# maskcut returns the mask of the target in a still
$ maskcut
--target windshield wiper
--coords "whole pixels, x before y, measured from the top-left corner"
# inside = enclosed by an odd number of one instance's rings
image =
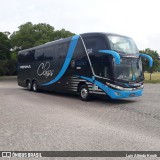
[[[121,82],[131,82],[128,80],[115,78],[116,81]]]
[[[112,50],[119,53],[126,54],[124,51]]]

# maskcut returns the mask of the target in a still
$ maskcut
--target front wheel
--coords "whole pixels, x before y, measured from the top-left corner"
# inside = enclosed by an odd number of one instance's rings
[[[79,90],[79,94],[82,101],[88,101],[90,98],[89,91],[87,85],[82,85]]]
[[[33,81],[32,88],[33,91],[35,92],[39,91],[38,90],[37,82],[35,81]]]

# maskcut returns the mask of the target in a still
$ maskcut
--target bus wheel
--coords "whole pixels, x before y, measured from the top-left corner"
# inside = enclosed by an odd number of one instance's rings
[[[30,90],[32,90],[32,86],[30,81],[28,79],[27,84],[28,85],[26,85],[28,90],[32,91]]]
[[[90,98],[89,91],[87,85],[82,85],[79,90],[79,94],[82,101],[88,101]]]
[[[33,81],[32,88],[34,92],[37,92],[38,90],[37,82],[35,81]]]

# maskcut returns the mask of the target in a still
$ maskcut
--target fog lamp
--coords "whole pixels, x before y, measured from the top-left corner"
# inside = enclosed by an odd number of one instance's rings
[[[114,92],[116,96],[121,96],[121,93],[119,92]]]

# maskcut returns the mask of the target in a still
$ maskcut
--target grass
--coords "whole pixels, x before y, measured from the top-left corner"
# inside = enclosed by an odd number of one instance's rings
[[[147,83],[160,83],[160,72],[156,72],[152,73],[151,80],[150,79],[150,73],[145,72],[144,74],[145,78],[144,82]]]
[[[13,79],[17,77],[18,76],[0,76],[0,80]]]

